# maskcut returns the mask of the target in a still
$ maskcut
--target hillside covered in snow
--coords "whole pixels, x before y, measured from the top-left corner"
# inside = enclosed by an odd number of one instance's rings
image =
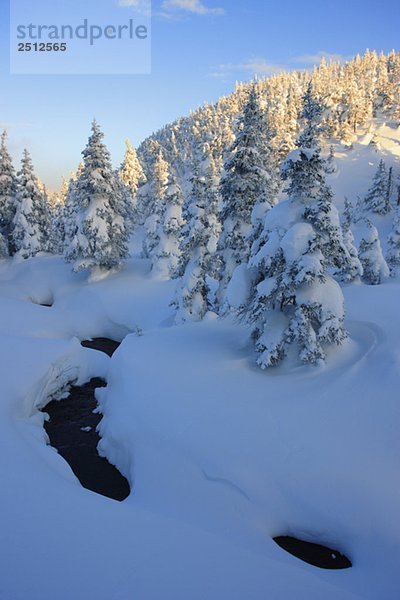
[[[1,391],[0,598],[7,600],[53,599],[146,600],[253,600],[270,599],[395,600],[399,595],[400,526],[398,516],[400,498],[399,321],[397,314],[400,289],[400,55],[368,53],[344,65],[323,63],[312,72],[288,73],[238,86],[233,94],[170,125],[143,142],[137,153],[128,142],[124,165],[114,170],[99,125],[95,122],[79,168],[57,196],[49,197],[36,176],[27,151],[17,176],[3,135],[0,156],[1,253],[0,268],[0,339],[2,362]],[[48,402],[63,399],[72,384],[80,386],[94,377],[102,377],[108,385],[95,391],[101,418],[99,452],[127,478],[132,493],[121,503],[84,489],[64,459],[51,447],[44,426]],[[274,542],[276,536],[289,536],[335,549],[352,561],[350,569],[323,569],[292,556]],[[111,358],[79,342],[101,336],[122,342]]]

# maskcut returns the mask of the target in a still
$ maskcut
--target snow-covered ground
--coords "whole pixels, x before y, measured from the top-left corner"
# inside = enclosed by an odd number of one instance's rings
[[[132,258],[121,273],[89,285],[84,274],[73,274],[60,258],[43,256],[21,262],[13,260],[0,262],[0,353],[2,360],[0,384],[0,598],[6,600],[132,600],[151,600],[372,599],[392,600],[399,598],[400,520],[400,410],[398,396],[400,366],[398,302],[400,282],[392,279],[379,286],[355,284],[344,286],[349,341],[331,353],[326,367],[296,367],[285,365],[264,372],[257,368],[247,329],[230,318],[219,320],[210,313],[202,323],[174,326],[171,303],[177,283],[150,278],[148,261]],[[70,381],[84,382],[94,375],[106,377],[109,386],[97,391],[102,413],[100,450],[128,477],[133,491],[126,501],[118,503],[83,489],[64,460],[46,442],[41,407]],[[384,125],[378,130],[382,150],[376,153],[363,134],[350,150],[337,149],[338,172],[330,177],[340,208],[345,195],[354,200],[365,193],[380,157],[399,165],[399,135]],[[337,548],[351,558],[354,567],[341,571],[325,571],[302,562],[277,547],[272,536],[290,534]],[[80,346],[79,340],[103,335],[124,341],[112,358]],[[384,242],[391,217],[376,220]]]

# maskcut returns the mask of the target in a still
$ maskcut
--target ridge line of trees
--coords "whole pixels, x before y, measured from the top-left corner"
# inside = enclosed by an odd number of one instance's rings
[[[260,367],[265,368],[277,364],[296,350],[303,363],[324,361],[329,345],[340,345],[346,338],[343,295],[339,284],[361,280],[375,286],[391,275],[395,277],[400,264],[400,188],[396,174],[381,159],[367,194],[354,206],[346,199],[341,222],[326,177],[336,171],[333,138],[349,148],[356,129],[372,119],[388,118],[394,127],[400,124],[397,94],[400,80],[400,54],[392,53],[386,56],[368,52],[343,66],[323,61],[311,74],[286,74],[238,87],[231,97],[221,99],[214,107],[208,106],[166,128],[142,144],[138,151],[126,140],[125,159],[118,170],[114,170],[99,125],[94,120],[81,165],[53,196],[35,175],[30,155],[25,149],[20,170],[15,174],[4,131],[0,148],[0,255],[28,258],[44,251],[64,255],[76,272],[87,268],[93,276],[120,269],[129,252],[129,238],[141,228],[145,233],[142,253],[155,277],[178,280],[175,298],[176,323],[200,320],[211,310],[221,315],[234,314],[250,326]],[[374,221],[395,214],[385,260]],[[353,224],[360,230],[364,223],[358,251],[352,230]],[[379,150],[376,136],[371,136],[371,148]]]

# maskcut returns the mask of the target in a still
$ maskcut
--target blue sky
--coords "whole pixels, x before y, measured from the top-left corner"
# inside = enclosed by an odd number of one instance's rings
[[[318,3],[314,0],[288,0],[284,3],[261,0],[234,1],[222,0],[153,0],[152,39],[152,75],[79,76],[63,75],[9,75],[9,26],[8,3],[1,0],[0,9],[0,125],[8,128],[12,153],[17,161],[24,145],[30,149],[38,174],[51,187],[58,185],[61,176],[76,167],[87,139],[92,118],[96,116],[102,127],[115,164],[122,160],[125,137],[136,144],[166,123],[189,112],[205,101],[212,102],[231,91],[236,80],[248,80],[256,73],[267,76],[281,69],[308,68],[322,55],[349,58],[367,48],[388,51],[399,48],[399,4],[397,0],[383,0],[379,3],[371,0],[325,0]],[[121,4],[136,5],[146,0],[119,0]],[[136,11],[135,6],[120,6],[121,11]],[[117,0],[97,0],[101,3],[113,2]],[[35,0],[35,4],[50,1]]]

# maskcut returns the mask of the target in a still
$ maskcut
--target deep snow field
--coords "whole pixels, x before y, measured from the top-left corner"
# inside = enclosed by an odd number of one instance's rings
[[[325,367],[285,365],[264,372],[257,368],[247,329],[230,318],[220,320],[210,312],[202,323],[173,326],[174,281],[159,281],[151,277],[147,261],[132,257],[122,272],[89,284],[85,273],[76,276],[60,257],[41,256],[24,261],[0,261],[0,350],[1,354],[0,401],[0,600],[302,600],[399,599],[400,589],[400,399],[400,323],[398,308],[400,280],[391,279],[379,286],[352,284],[344,287],[349,341],[332,351]],[[71,381],[82,383],[94,376],[106,377],[108,386],[97,391],[102,414],[100,451],[131,481],[132,493],[122,504],[83,489],[65,461],[46,442],[41,408]],[[389,165],[399,164],[399,133],[383,125],[379,130],[381,153],[368,146],[370,134],[361,135],[353,150],[335,149],[339,172],[330,177],[340,207],[346,194],[352,200],[366,192],[382,154]],[[354,567],[335,571],[321,570],[288,554],[272,541],[273,536],[287,534],[322,543],[346,553]],[[80,346],[79,341],[100,335],[123,341],[112,358]],[[377,221],[383,244],[390,227],[390,216]]]

